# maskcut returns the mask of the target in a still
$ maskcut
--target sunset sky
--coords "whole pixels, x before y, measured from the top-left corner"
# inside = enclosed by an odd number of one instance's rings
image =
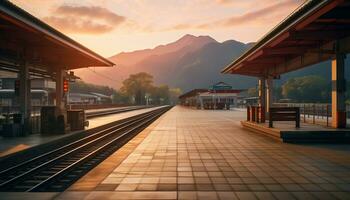
[[[129,51],[154,47],[160,44],[165,44],[176,40],[185,34],[202,35],[208,35],[221,42],[227,40],[232,39],[244,42],[251,42],[257,40],[305,1],[301,0],[78,0],[10,0],[15,4],[86,46],[104,56],[108,57],[123,51]]]

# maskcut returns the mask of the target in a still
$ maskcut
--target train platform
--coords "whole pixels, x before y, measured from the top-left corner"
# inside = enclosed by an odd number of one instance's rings
[[[107,111],[119,110],[122,109],[133,108],[137,108],[142,106],[122,106],[121,107],[105,108],[91,109],[87,109],[86,108],[85,113],[89,114],[88,113],[100,112]]]
[[[329,127],[325,125],[309,123],[301,123],[300,128],[296,128],[295,122],[288,121],[278,122],[274,122],[274,127],[269,127],[269,122],[262,123],[258,123],[242,120],[241,123],[243,127],[255,132],[266,135],[281,141],[291,143],[346,143],[350,144],[350,129],[337,129]]]
[[[8,138],[0,137],[0,158],[7,155],[35,146],[53,141],[59,139],[70,136],[81,131],[70,132],[72,133],[62,134],[49,135],[33,134],[26,137],[22,137]],[[132,116],[150,111],[156,109],[156,107],[152,108],[148,108],[137,110],[129,111],[121,113],[111,114],[103,116],[96,117],[89,120],[89,126],[84,129],[87,130],[101,126],[108,123],[127,118]],[[100,109],[96,109],[93,111],[101,111]]]
[[[219,111],[197,110],[176,106],[162,116],[134,138],[70,187],[67,191],[51,196],[56,199],[350,199],[350,145],[314,144],[310,145],[292,144],[283,143],[269,137],[249,131],[241,126],[240,122],[245,116],[245,112],[239,111]]]

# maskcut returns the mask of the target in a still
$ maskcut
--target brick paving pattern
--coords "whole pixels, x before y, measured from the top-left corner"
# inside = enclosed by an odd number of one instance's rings
[[[89,199],[106,197],[118,199],[130,198],[139,199],[350,199],[350,145],[301,145],[285,144],[264,136],[244,130],[239,124],[239,120],[243,118],[245,113],[237,111],[208,111],[194,110],[177,106],[163,116],[159,122],[136,148],[99,184],[95,187],[94,191],[85,196]],[[69,192],[60,197],[69,197]]]

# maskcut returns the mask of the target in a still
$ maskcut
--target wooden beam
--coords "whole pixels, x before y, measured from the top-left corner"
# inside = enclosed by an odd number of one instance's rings
[[[286,47],[272,48],[264,49],[264,54],[269,55],[281,55],[290,54],[297,55],[301,54],[309,48],[311,47],[309,46],[289,46],[291,47]]]
[[[350,35],[350,30],[344,30],[340,31],[336,30],[318,30],[314,31],[299,31],[292,34],[290,39],[293,40],[310,40],[325,41],[338,39],[346,36]]]
[[[270,43],[268,46],[271,47],[273,47],[279,44],[283,41],[290,37],[290,33],[288,32],[286,32],[282,34],[275,39],[271,42]]]
[[[321,19],[323,18],[315,20],[316,23],[322,23],[323,25],[328,24],[326,25],[330,24],[331,24],[331,25],[335,23],[340,24],[350,24],[350,19],[346,19],[330,18]]]
[[[283,63],[276,65],[276,67],[267,68],[269,74],[271,73],[282,74],[297,70],[311,65],[314,64],[330,59],[334,56],[333,55],[327,54],[326,54],[325,54],[305,53],[305,54],[298,56]]]
[[[300,30],[302,29],[313,22],[321,16],[326,13],[333,9],[343,2],[345,0],[334,0],[327,5],[318,10],[310,16],[305,19],[300,23],[299,23],[295,26],[295,30]]]
[[[282,57],[280,56],[278,57],[268,57],[258,58],[254,60],[248,61],[243,62],[244,65],[259,64],[275,64],[280,63],[285,61],[286,60]]]
[[[254,54],[247,59],[247,61],[250,61],[255,59],[262,55],[263,55],[263,51],[261,50],[260,50]]]
[[[247,63],[243,65],[242,68],[238,69],[234,69],[235,71],[248,70],[248,71],[254,69],[259,69],[269,67],[274,66],[274,64],[266,63]]]

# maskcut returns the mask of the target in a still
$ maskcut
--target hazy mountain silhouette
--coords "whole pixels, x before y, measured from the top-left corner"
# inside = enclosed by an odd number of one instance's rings
[[[232,40],[220,43],[208,36],[200,36],[186,35],[176,41],[165,45],[161,45],[151,49],[140,50],[126,53],[126,51],[109,58],[116,63],[118,67],[108,68],[77,69],[75,73],[85,81],[97,84],[111,86],[115,88],[119,88],[122,81],[131,74],[139,72],[146,72],[153,75],[156,84],[167,84],[172,87],[179,87],[185,91],[197,87],[205,88],[214,83],[220,81],[224,81],[230,83],[236,88],[246,88],[255,85],[254,79],[246,77],[227,75],[223,75],[219,72],[223,67],[232,61],[232,59],[237,57],[247,49],[252,44],[246,44]]]
[[[220,73],[222,68],[231,62],[255,43],[249,43],[245,44],[238,41],[231,40],[220,43],[208,36],[200,36],[186,35],[176,41],[165,45],[161,45],[151,49],[140,50],[131,52],[123,52],[109,58],[116,63],[118,67],[108,68],[84,69],[77,70],[76,74],[81,77],[84,81],[102,85],[107,85],[115,88],[119,88],[123,80],[127,78],[130,74],[141,72],[146,72],[153,75],[156,84],[166,84],[172,87],[179,87],[184,91],[196,88],[206,88],[210,85],[219,81],[223,81],[231,85],[235,88],[248,88],[256,86],[256,79],[251,77],[235,75],[224,75]],[[330,62],[325,62],[314,66],[283,75],[281,80],[276,82],[282,83],[287,79],[292,77],[308,75],[310,74],[322,76],[330,80]]]
[[[123,66],[128,65],[133,65],[145,59],[147,59],[147,57],[161,55],[174,52],[181,50],[180,54],[184,54],[190,51],[192,51],[196,50],[200,48],[206,44],[213,42],[218,42],[212,38],[208,36],[198,36],[198,37],[191,35],[187,34],[178,40],[174,42],[164,45],[160,45],[152,49],[136,50],[138,51],[128,52],[123,52],[113,56],[110,59],[117,62],[118,64]]]

